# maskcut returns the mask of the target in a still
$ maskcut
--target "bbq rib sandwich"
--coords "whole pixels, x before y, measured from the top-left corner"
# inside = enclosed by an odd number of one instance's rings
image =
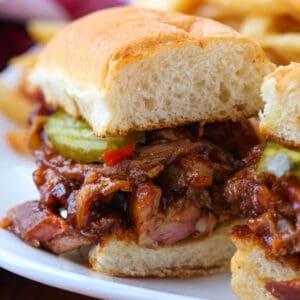
[[[234,227],[231,237],[238,249],[232,260],[231,266],[232,274],[232,287],[235,293],[242,299],[270,299],[295,300],[300,299],[300,64],[293,63],[288,66],[279,68],[265,78],[262,87],[262,96],[265,103],[264,110],[261,115],[260,132],[268,138],[266,144],[255,147],[247,158],[247,167],[228,180],[225,189],[225,194],[229,202],[239,204],[243,214],[247,219],[247,225]]]
[[[107,274],[123,276],[186,276],[210,274],[225,269],[235,249],[226,234],[239,217],[235,207],[226,201],[223,195],[224,181],[241,167],[241,159],[250,148],[259,142],[254,130],[245,118],[256,115],[262,106],[259,89],[264,76],[273,70],[273,66],[257,44],[242,37],[230,28],[214,21],[175,13],[125,7],[100,11],[82,18],[68,26],[45,47],[30,77],[31,86],[44,96],[45,106],[33,120],[29,144],[38,166],[32,177],[40,193],[40,200],[25,203],[11,210],[4,222],[6,227],[33,246],[42,247],[59,254],[87,245],[91,247],[89,258],[93,269]]]

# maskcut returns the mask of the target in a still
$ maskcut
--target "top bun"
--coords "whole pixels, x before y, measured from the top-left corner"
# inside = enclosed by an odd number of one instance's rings
[[[275,71],[265,78],[261,88],[263,100],[265,103],[264,111],[260,115],[261,122],[260,123],[260,130],[262,134],[284,144],[296,147],[300,147],[300,64],[292,63],[290,65],[282,67],[278,67]]]
[[[258,44],[240,36],[237,32],[226,26],[212,20],[171,12],[166,12],[133,7],[124,7],[99,11],[84,17],[69,25],[48,44],[42,53],[30,77],[30,82],[44,93],[47,102],[61,107],[75,117],[83,117],[98,136],[124,134],[132,130],[145,130],[175,126],[197,121],[206,122],[218,121],[230,119],[234,120],[255,115],[262,106],[259,91],[263,77],[272,71],[273,67]]]

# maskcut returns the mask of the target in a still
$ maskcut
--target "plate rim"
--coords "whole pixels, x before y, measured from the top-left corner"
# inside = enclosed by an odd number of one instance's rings
[[[201,296],[201,290],[196,294],[191,295],[177,294],[176,291],[168,291],[168,289],[160,290],[152,285],[146,286],[142,286],[136,285],[133,278],[133,283],[127,282],[117,282],[113,280],[118,277],[110,277],[106,280],[96,276],[101,274],[87,268],[87,274],[78,272],[74,269],[69,270],[63,269],[61,273],[59,267],[52,265],[46,259],[34,260],[31,256],[29,259],[18,251],[12,251],[9,246],[18,247],[22,242],[22,246],[30,247],[34,251],[45,252],[43,250],[32,248],[24,243],[9,231],[0,229],[0,236],[3,239],[0,245],[0,267],[14,273],[32,280],[51,286],[80,294],[97,298],[114,299],[128,299],[132,300],[137,299],[150,300],[154,299],[195,300],[208,300],[212,297],[207,294]],[[0,153],[5,154],[0,161],[0,166],[2,160],[9,159],[9,165],[4,165],[1,174],[13,169],[13,173],[23,167],[31,169],[34,164],[33,160],[25,158],[21,155],[13,152],[5,141],[4,136],[6,131],[15,128],[15,124],[0,113],[0,130],[1,139],[0,140]],[[0,200],[0,217],[3,217],[8,207],[2,205]],[[65,260],[62,256],[54,259]],[[90,282],[90,286],[86,286],[87,282]],[[9,242],[8,246],[5,245]]]
[[[159,299],[190,300],[208,300],[207,298],[203,298],[180,295],[170,292],[165,292],[149,288],[141,287],[124,283],[109,281],[87,275],[81,274],[67,270],[63,270],[58,273],[58,268],[38,261],[29,260],[13,252],[10,252],[3,247],[0,246],[0,267],[21,276],[38,282],[47,285],[64,290],[92,297],[108,299],[130,299],[130,300],[143,298],[145,300]],[[93,289],[86,288],[87,278],[90,284]],[[0,229],[5,234],[13,235],[4,229]],[[32,251],[41,251],[43,250],[33,248]],[[97,275],[102,275],[91,270],[89,270]],[[111,289],[115,289],[112,296]],[[74,284],[78,284],[75,289],[74,288]],[[57,259],[63,259],[65,258],[57,257]]]

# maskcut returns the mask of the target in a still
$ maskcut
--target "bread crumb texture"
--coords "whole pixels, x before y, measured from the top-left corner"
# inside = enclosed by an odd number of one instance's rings
[[[144,130],[181,125],[197,121],[209,122],[230,119],[234,120],[255,115],[262,106],[260,95],[260,86],[264,76],[272,71],[273,67],[258,44],[242,37],[229,27],[208,19],[171,12],[165,12],[133,7],[124,7],[100,11],[82,18],[68,26],[49,43],[39,58],[30,77],[30,83],[42,90],[47,102],[61,107],[74,116],[84,118],[90,125],[96,134],[102,136],[106,134],[123,134],[132,130]]]

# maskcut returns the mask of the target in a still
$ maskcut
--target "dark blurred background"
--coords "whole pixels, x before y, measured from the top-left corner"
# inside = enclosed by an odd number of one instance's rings
[[[123,0],[0,0],[0,71],[6,67],[7,63],[11,57],[18,55],[30,48],[34,43],[27,32],[26,27],[26,22],[30,20],[58,20],[65,21],[72,20],[99,9],[126,4],[129,1]]]

